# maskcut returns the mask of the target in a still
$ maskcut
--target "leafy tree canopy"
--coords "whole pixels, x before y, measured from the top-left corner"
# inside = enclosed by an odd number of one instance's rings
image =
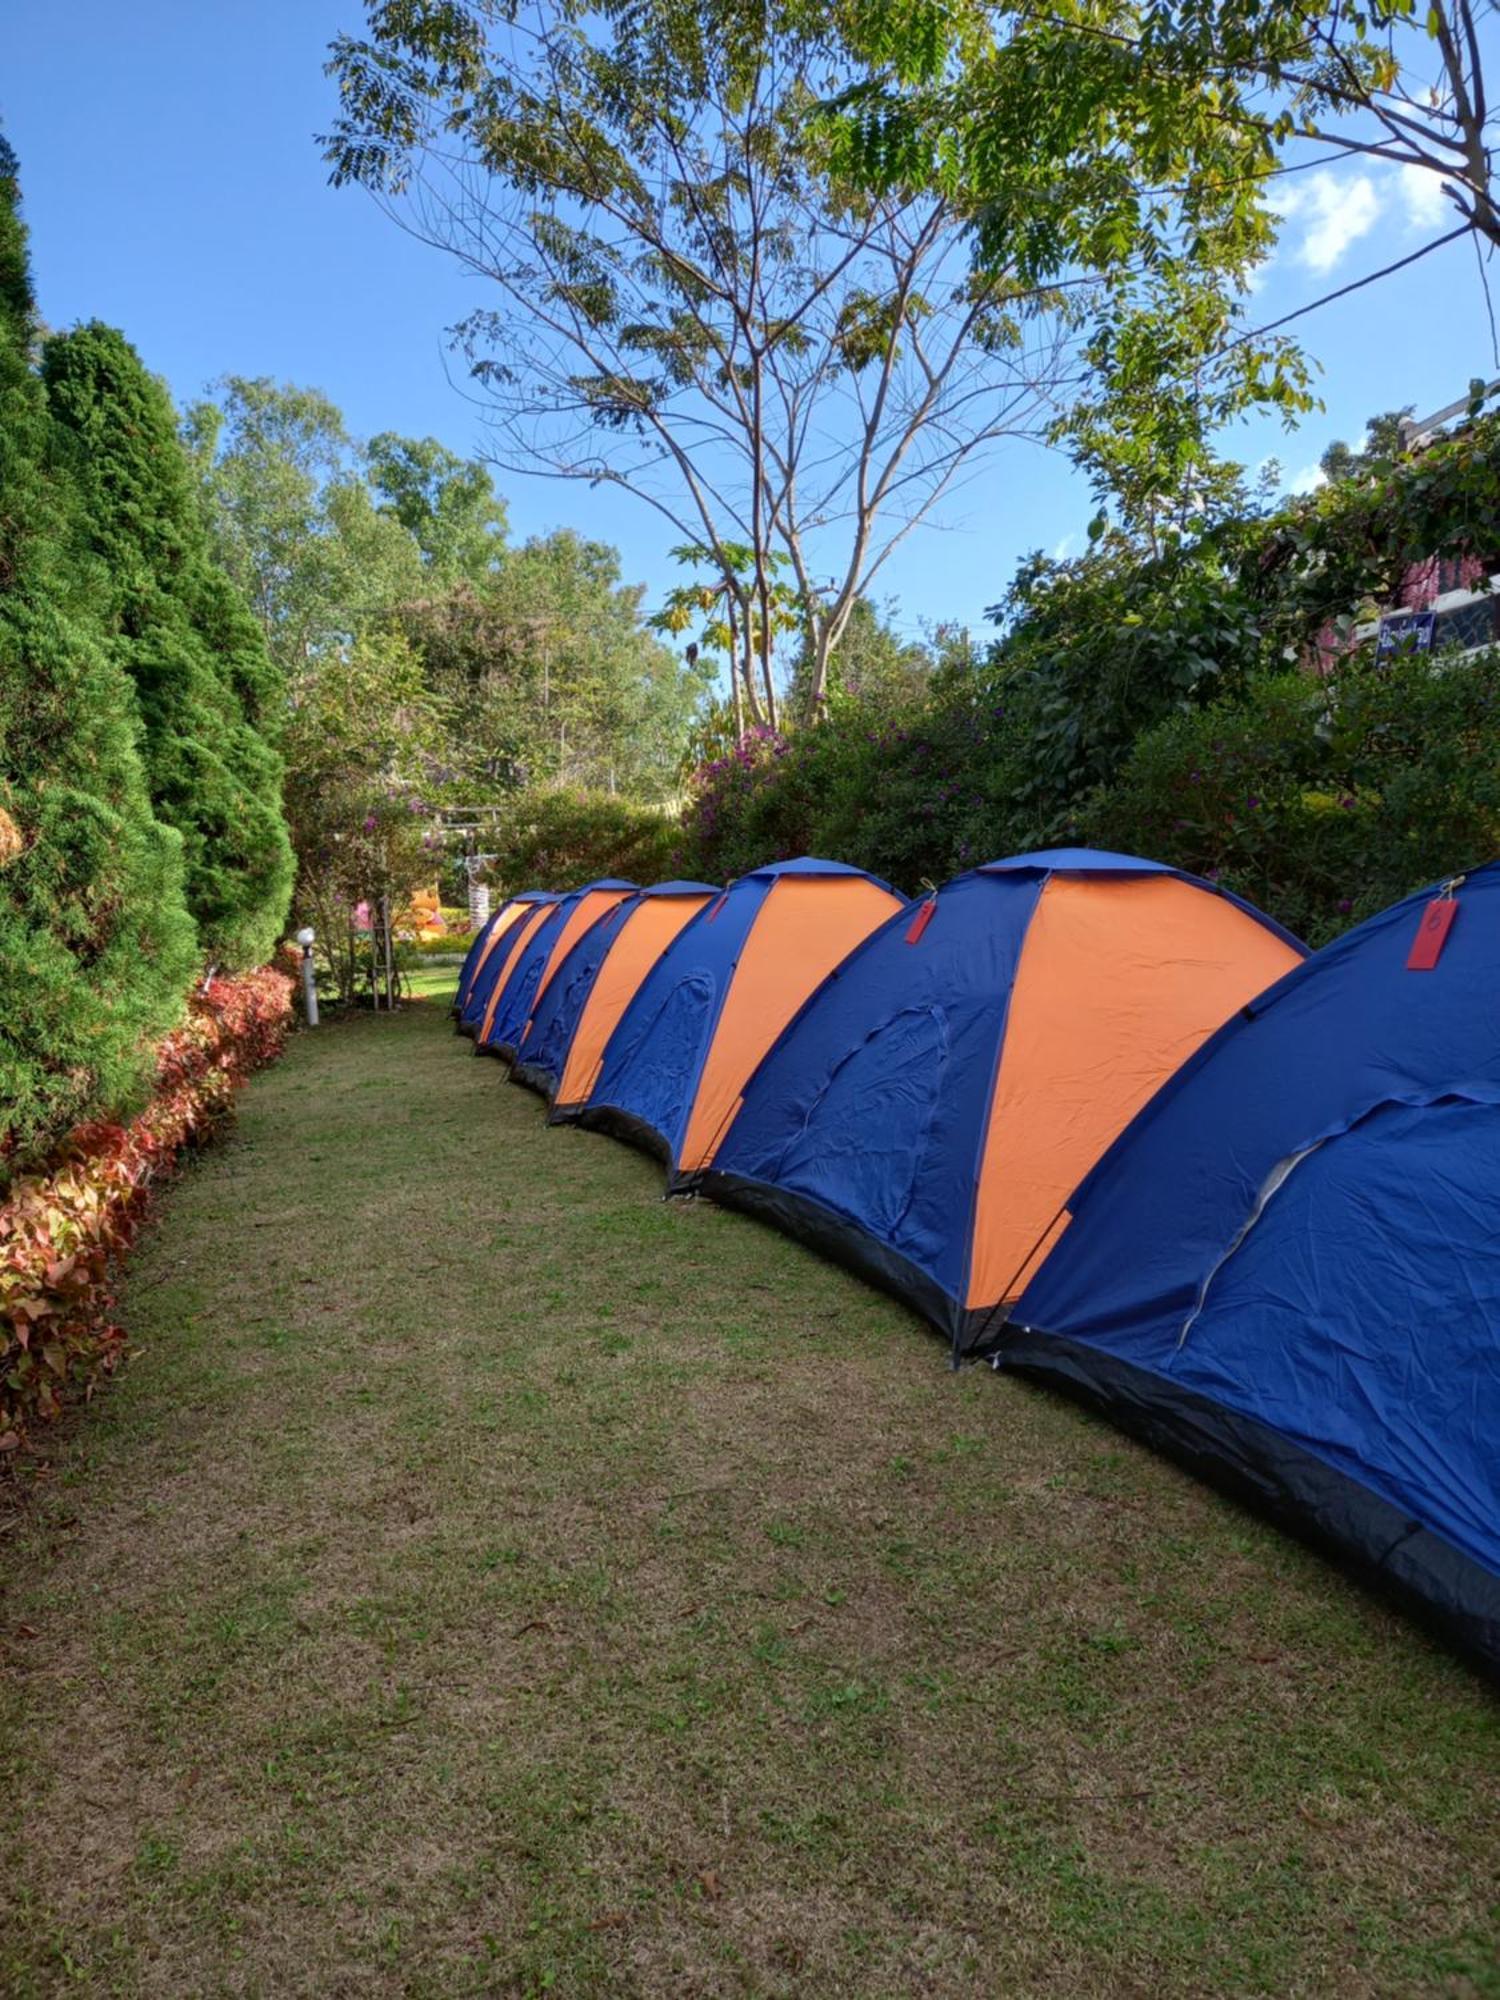
[[[1164,76],[1116,47],[1120,10],[1099,0],[1066,0],[1058,18],[1088,28],[1084,54],[1039,10],[898,0],[859,4],[534,0],[518,10],[495,0],[371,0],[366,34],[334,44],[342,114],[327,147],[336,179],[361,182],[495,283],[499,302],[461,330],[476,375],[488,389],[506,462],[627,487],[710,555],[733,620],[745,694],[760,681],[770,715],[777,564],[787,563],[812,655],[801,693],[808,714],[827,696],[830,659],[893,545],[929,513],[973,455],[1012,435],[1061,437],[1137,488],[1136,510],[1182,485],[1214,424],[1248,406],[1304,407],[1306,375],[1287,342],[1233,340],[1243,283],[1274,233],[1255,191],[1270,142],[1223,111],[1223,91],[1202,57]]]

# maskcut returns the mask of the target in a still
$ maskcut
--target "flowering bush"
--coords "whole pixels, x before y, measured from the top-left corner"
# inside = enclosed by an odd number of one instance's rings
[[[66,1399],[89,1394],[100,1377],[114,1370],[123,1352],[123,1333],[113,1317],[115,1263],[136,1235],[152,1188],[187,1145],[203,1143],[222,1125],[238,1085],[279,1052],[290,1020],[291,981],[270,969],[234,978],[215,979],[192,997],[187,1020],[158,1046],[154,1095],[146,1109],[126,1125],[98,1122],[75,1128],[50,1170],[13,1181],[0,1208],[0,1451],[14,1451],[32,1423],[54,1417]]]
[[[1044,828],[1023,784],[1026,742],[1019,711],[973,699],[966,693],[897,705],[845,697],[827,723],[783,739],[764,731],[746,739],[736,751],[705,764],[693,775],[676,872],[712,881],[728,879],[765,862],[809,853],[850,862],[909,891],[1021,846],[1038,844]]]

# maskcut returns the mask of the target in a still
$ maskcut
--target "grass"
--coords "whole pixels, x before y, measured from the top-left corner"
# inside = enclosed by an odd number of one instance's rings
[[[906,1312],[742,1217],[661,1201],[658,1170],[605,1138],[544,1128],[538,1103],[453,1036],[432,1005],[305,1034],[246,1094],[238,1134],[183,1175],[131,1269],[125,1307],[138,1358],[58,1443],[54,1465],[0,1541],[0,1992],[36,1994],[1125,1995],[1499,1994],[1500,1706],[1464,1667],[1326,1565],[1062,1402],[984,1371],[950,1374],[941,1348]]]

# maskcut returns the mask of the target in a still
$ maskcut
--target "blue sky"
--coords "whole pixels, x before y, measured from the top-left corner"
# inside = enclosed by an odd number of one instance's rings
[[[220,374],[270,375],[323,389],[342,406],[355,433],[434,434],[462,453],[483,449],[481,421],[445,369],[443,329],[485,299],[483,288],[443,255],[402,235],[359,190],[330,190],[314,136],[332,121],[333,91],[321,70],[328,39],[363,22],[358,0],[132,0],[78,0],[62,14],[41,0],[8,0],[0,122],[20,156],[40,308],[54,327],[96,317],[120,326],[183,402]],[[1462,243],[1301,322],[1297,330],[1324,370],[1319,387],[1328,408],[1288,438],[1273,424],[1249,428],[1231,443],[1250,465],[1276,455],[1290,483],[1308,479],[1327,441],[1356,437],[1371,411],[1414,403],[1420,416],[1460,396],[1472,376],[1499,374],[1473,247]],[[939,517],[904,543],[879,583],[905,631],[948,618],[978,626],[1026,551],[1076,549],[1092,506],[1082,483],[1053,453],[1008,445]],[[1253,306],[1267,321],[1417,247],[1450,226],[1430,188],[1393,168],[1356,166],[1295,176],[1282,184],[1296,205]],[[517,536],[566,525],[619,546],[627,579],[646,583],[652,604],[678,579],[667,555],[672,533],[624,494],[506,476],[502,482]]]

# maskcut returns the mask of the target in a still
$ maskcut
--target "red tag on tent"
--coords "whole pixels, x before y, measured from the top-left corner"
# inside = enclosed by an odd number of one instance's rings
[[[727,900],[727,891],[720,894],[710,909],[705,922],[710,923],[716,920]]]
[[[1453,895],[1443,895],[1429,903],[1423,913],[1407,962],[1407,970],[1429,970],[1436,967],[1459,905]]]
[[[913,945],[919,941],[935,912],[937,898],[933,896],[928,898],[919,910],[908,929],[906,936],[906,943]]]

